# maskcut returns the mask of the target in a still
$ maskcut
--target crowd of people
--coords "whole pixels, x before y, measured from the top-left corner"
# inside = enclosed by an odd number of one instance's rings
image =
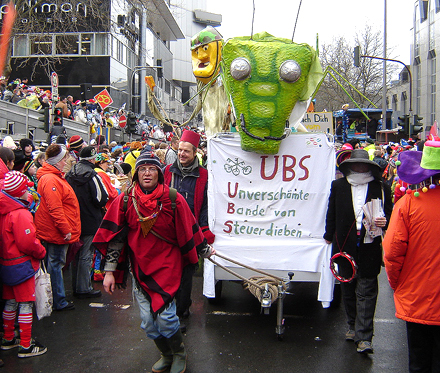
[[[3,75],[0,79],[0,100],[11,102],[20,106],[38,110],[42,108],[49,108],[53,106],[61,109],[64,118],[74,120],[88,126],[90,131],[90,138],[92,139],[101,134],[107,127],[111,128],[119,126],[119,119],[121,115],[126,114],[125,109],[125,103],[120,109],[102,110],[100,105],[94,99],[82,100],[75,100],[73,96],[69,94],[59,96],[57,101],[53,101],[51,90],[44,90],[36,86],[30,85],[28,78],[18,78],[10,82]],[[136,134],[144,141],[151,139],[169,142],[173,136],[173,131],[165,131],[159,126],[151,122],[145,118],[141,117],[137,119]],[[48,142],[49,144],[55,141],[56,137],[60,134],[55,131],[54,135],[50,134]]]
[[[185,130],[181,136],[155,144],[140,140],[124,143],[106,143],[104,136],[97,136],[90,145],[78,135],[59,139],[44,148],[36,148],[32,140],[23,138],[18,143],[5,136],[0,147],[0,225],[3,237],[2,266],[9,265],[9,283],[3,278],[3,335],[1,349],[6,350],[18,347],[18,357],[39,356],[48,349],[31,337],[35,283],[34,275],[43,257],[51,276],[54,312],[75,310],[74,301],[66,298],[63,269],[71,266],[73,296],[79,299],[100,297],[102,292],[94,289],[92,279],[103,282],[104,290],[112,294],[117,283],[126,283],[127,255],[130,255],[134,294],[141,311],[142,327],[161,353],[161,358],[153,365],[152,372],[161,372],[170,369],[174,373],[185,371],[187,355],[182,337],[191,304],[192,278],[200,258],[216,253],[211,245],[216,238],[208,226],[206,143],[197,132]],[[362,143],[356,139],[336,145],[336,176],[330,191],[324,238],[332,246],[333,254],[344,253],[335,261],[342,277],[341,286],[348,326],[345,339],[354,342],[358,353],[373,353],[374,317],[378,292],[378,275],[384,262],[395,297],[397,316],[407,321],[410,372],[439,365],[435,347],[439,341],[437,311],[440,306],[435,293],[437,286],[435,271],[440,261],[434,236],[440,216],[432,207],[439,197],[440,165],[439,160],[440,138],[433,136],[428,142],[408,140],[383,145],[369,139]],[[370,221],[365,216],[365,205],[377,201],[379,207]],[[26,256],[27,262],[15,260]],[[419,284],[433,284],[427,289]]]
[[[111,293],[115,282],[123,282],[126,276],[117,268],[120,244],[128,241],[133,254],[144,274],[151,273],[157,283],[154,287],[135,271],[134,279],[138,302],[142,311],[142,326],[163,354],[154,371],[162,366],[171,367],[174,372],[184,371],[186,356],[182,338],[183,319],[188,317],[191,303],[192,276],[198,263],[198,256],[209,257],[214,251],[210,244],[215,240],[207,224],[207,171],[202,165],[206,162],[206,155],[200,146],[201,135],[187,129],[180,138],[172,137],[169,147],[165,142],[149,143],[140,140],[129,143],[106,143],[104,136],[97,136],[91,146],[77,134],[66,140],[62,134],[50,145],[37,148],[31,139],[21,139],[18,143],[8,136],[3,139],[0,149],[0,195],[1,203],[0,222],[3,236],[1,265],[5,266],[12,257],[11,273],[21,273],[24,263],[15,263],[16,257],[30,257],[26,274],[33,273],[30,277],[20,278],[13,283],[3,281],[3,298],[6,302],[3,308],[4,330],[1,349],[6,350],[18,347],[18,357],[39,356],[48,350],[45,346],[31,338],[32,320],[32,305],[35,300],[35,274],[43,257],[51,277],[54,311],[69,311],[75,309],[74,301],[66,298],[63,269],[70,264],[73,296],[80,299],[101,297],[101,292],[93,288],[92,279],[104,281],[104,288]],[[158,257],[154,267],[135,257],[139,251],[145,254],[145,250]],[[128,227],[114,236],[106,225],[114,219],[120,220],[117,227]],[[126,214],[118,215],[121,211],[115,207],[126,203]],[[163,260],[171,261],[166,271],[163,267]],[[145,244],[152,241],[153,236],[157,242],[153,245]],[[15,328],[18,314],[19,333]],[[163,292],[170,294],[164,299]]]

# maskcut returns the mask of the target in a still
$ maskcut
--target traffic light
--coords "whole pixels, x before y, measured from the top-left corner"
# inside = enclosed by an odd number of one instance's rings
[[[412,134],[417,134],[422,131],[423,131],[423,123],[421,122],[423,119],[424,118],[420,117],[416,114],[414,116],[414,124],[412,127]]]
[[[39,117],[38,120],[44,123],[44,127],[43,128],[46,133],[49,133],[50,121],[50,108],[43,108],[38,111],[41,114],[43,114],[43,116]]]
[[[398,117],[399,122],[398,125],[402,127],[401,131],[405,134],[409,136],[410,135],[409,132],[410,128],[409,123],[409,115],[406,114],[401,117]]]
[[[126,132],[129,133],[135,133],[136,131],[137,124],[136,115],[133,113],[128,113],[127,115],[127,119]]]
[[[157,74],[158,78],[162,78],[163,76],[163,70],[162,63],[162,59],[157,59],[156,63],[157,69]]]
[[[354,65],[354,66],[359,67],[360,67],[360,46],[356,46],[353,51]]]
[[[63,113],[62,108],[61,108],[57,107],[59,108],[54,108],[54,112],[53,125],[58,125],[62,126],[63,124]]]

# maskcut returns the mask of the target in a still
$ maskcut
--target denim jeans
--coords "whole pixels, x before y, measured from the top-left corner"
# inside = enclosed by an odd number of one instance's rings
[[[72,264],[72,285],[74,293],[87,293],[93,290],[91,279],[91,272],[93,263],[93,259],[94,247],[92,243],[94,235],[81,235],[80,239],[83,243],[83,245],[78,252],[75,257]]]
[[[65,298],[65,291],[63,275],[62,271],[66,261],[66,257],[68,246],[68,244],[59,245],[57,244],[47,242],[43,242],[47,252],[46,254],[47,262],[47,270],[51,277],[51,281],[53,297],[53,309],[61,309],[69,305]]]
[[[174,300],[168,305],[169,306],[154,318],[150,311],[151,310],[150,303],[141,290],[137,289],[137,285],[133,279],[133,293],[139,305],[141,321],[141,327],[150,339],[155,339],[163,337],[168,338],[172,337],[178,330],[180,326],[179,319],[176,314],[176,308]]]

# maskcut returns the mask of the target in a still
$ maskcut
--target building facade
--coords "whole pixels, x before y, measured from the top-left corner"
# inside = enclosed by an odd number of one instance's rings
[[[440,104],[440,98],[437,94],[437,86],[440,86],[440,77],[438,64],[437,51],[440,53],[440,0],[418,0],[414,2],[413,22],[411,29],[411,35],[412,35],[410,48],[411,64],[410,68],[412,77],[412,95],[410,95],[409,89],[410,83],[402,79],[388,90],[388,108],[394,109],[399,116],[407,114],[417,115],[423,118],[424,132],[423,137],[433,124],[435,120],[438,120],[437,112]],[[409,112],[411,106],[412,108],[412,113]]]
[[[74,95],[74,100],[82,99],[80,84],[87,83],[92,84],[91,97],[106,87],[114,101],[110,109],[118,109],[125,104],[125,108],[156,122],[147,106],[145,76],[150,75],[154,77],[156,84],[155,95],[170,118],[183,122],[196,102],[183,107],[182,102],[186,102],[195,92],[195,83],[191,68],[190,37],[208,24],[197,22],[194,15],[195,9],[206,9],[206,0],[194,0],[176,1],[174,5],[168,0],[151,0],[140,2],[129,0],[92,0],[86,4],[78,0],[66,0],[43,3],[36,0],[27,0],[17,10],[19,27],[14,34],[12,42],[10,79],[28,77],[31,85],[50,90],[50,73],[55,70],[59,78],[59,95]],[[0,22],[6,5],[9,0],[0,0]]]

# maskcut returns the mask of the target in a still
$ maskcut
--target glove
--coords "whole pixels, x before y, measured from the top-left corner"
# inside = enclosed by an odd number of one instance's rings
[[[199,254],[200,254],[201,257],[205,258],[209,258],[212,254],[213,249],[211,245],[207,244],[206,247],[201,250]]]
[[[209,245],[213,243],[215,239],[215,235],[210,231],[208,226],[204,226],[202,227],[201,228],[203,233]]]

